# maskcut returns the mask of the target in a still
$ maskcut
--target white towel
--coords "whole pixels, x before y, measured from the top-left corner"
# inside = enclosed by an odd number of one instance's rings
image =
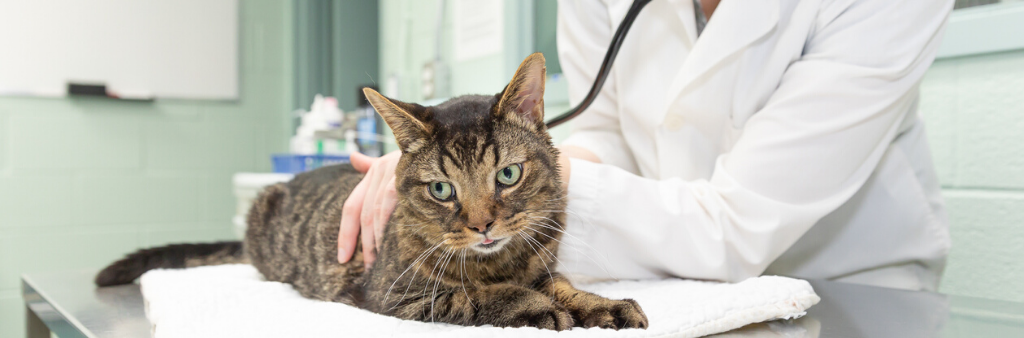
[[[807,309],[820,300],[807,281],[768,275],[733,284],[674,279],[643,281],[624,281],[577,285],[582,289],[615,299],[632,298],[640,304],[649,319],[649,328],[622,330],[576,328],[560,332],[530,328],[498,328],[489,326],[475,327],[403,320],[370,312],[342,304],[310,300],[302,297],[287,284],[265,281],[251,265],[223,265],[177,270],[155,270],[142,275],[140,283],[147,307],[147,315],[153,326],[153,336],[157,338],[180,337],[419,337],[443,335],[449,337],[696,337],[727,331],[750,324],[779,319],[793,319],[804,315]]]

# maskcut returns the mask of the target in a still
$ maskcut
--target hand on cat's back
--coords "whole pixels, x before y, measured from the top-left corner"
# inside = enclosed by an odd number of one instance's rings
[[[349,196],[344,203],[338,241],[338,260],[342,263],[348,262],[353,256],[357,241],[361,239],[364,262],[367,267],[371,266],[376,257],[376,249],[380,246],[383,236],[384,227],[397,204],[397,197],[394,172],[401,154],[400,151],[395,151],[378,158],[369,157],[358,153],[353,153],[350,158],[353,166],[357,170],[366,174]]]

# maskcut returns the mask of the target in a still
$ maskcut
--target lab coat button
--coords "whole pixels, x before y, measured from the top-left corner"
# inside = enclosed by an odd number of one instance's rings
[[[664,121],[663,125],[670,131],[677,131],[681,129],[683,125],[683,120],[680,116],[674,115],[669,115]]]

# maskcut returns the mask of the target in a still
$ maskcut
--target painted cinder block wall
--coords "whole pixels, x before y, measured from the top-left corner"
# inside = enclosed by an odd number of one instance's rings
[[[920,111],[926,122],[928,136],[947,207],[953,244],[940,290],[945,293],[1024,302],[1024,185],[1024,49],[988,54],[936,60],[922,82]]]
[[[20,292],[19,274],[28,271],[71,269],[96,269],[132,250],[172,242],[206,241],[233,238],[231,219],[235,210],[231,179],[236,171],[270,171],[269,154],[286,150],[290,133],[292,61],[292,2],[272,0],[240,0],[240,98],[236,101],[159,100],[151,104],[128,103],[97,100],[0,97],[0,337],[24,337],[24,307]]]

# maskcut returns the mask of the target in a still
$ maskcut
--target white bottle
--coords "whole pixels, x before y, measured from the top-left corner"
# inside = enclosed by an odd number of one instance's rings
[[[343,120],[343,111],[339,108],[336,98],[332,97],[328,97],[323,100],[319,113],[326,124],[326,128],[317,130],[330,130],[340,128]],[[329,139],[317,139],[319,153],[334,155],[348,154],[345,148],[345,143],[343,140]]]
[[[290,147],[293,154],[311,155],[317,153],[317,145],[313,135],[318,128],[326,123],[320,121],[318,112],[323,104],[323,97],[320,95],[316,95],[309,111],[300,112],[300,124],[297,128],[294,136],[291,138]]]
[[[343,118],[343,112],[338,106],[337,100],[332,97],[324,97],[318,94],[314,99],[309,111],[301,113],[300,124],[290,142],[291,153],[304,155],[325,154],[347,154],[345,142],[337,140],[317,139],[315,135],[317,131],[324,131],[339,128]]]
[[[356,143],[357,133],[355,130],[350,129],[345,131],[345,144],[346,146],[345,151],[350,154],[355,152],[359,152],[358,144]]]

